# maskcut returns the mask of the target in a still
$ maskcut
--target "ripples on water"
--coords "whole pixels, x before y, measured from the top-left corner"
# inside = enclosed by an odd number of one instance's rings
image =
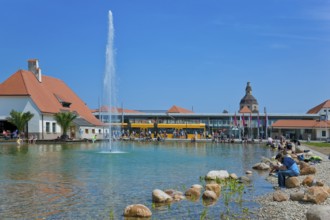
[[[193,184],[201,184],[199,177],[206,175],[208,171],[224,169],[239,176],[244,175],[245,170],[250,170],[253,164],[260,161],[262,156],[268,157],[274,155],[269,149],[258,145],[187,143],[139,143],[118,143],[117,147],[111,151],[107,150],[104,143],[85,143],[61,145],[25,145],[18,147],[14,144],[0,144],[0,197],[0,219],[98,219],[109,219],[111,214],[117,219],[123,219],[122,214],[127,205],[138,203],[146,205],[152,211],[154,219],[199,219],[207,209],[207,216],[212,219],[219,219],[220,213],[224,211],[224,206],[221,196],[219,201],[214,205],[206,208],[200,199],[198,202],[182,201],[167,206],[155,208],[152,204],[151,194],[154,189],[175,189],[183,192]],[[246,188],[243,206],[251,209],[257,205],[250,201],[253,196],[272,190],[270,184],[265,181],[263,176],[254,172],[253,177],[253,186]],[[236,210],[241,208],[233,203],[230,208]]]

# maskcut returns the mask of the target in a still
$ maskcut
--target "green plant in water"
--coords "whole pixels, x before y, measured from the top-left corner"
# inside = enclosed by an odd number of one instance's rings
[[[229,204],[231,197],[229,192],[224,192],[223,195],[223,200],[226,207],[230,205]]]
[[[200,219],[201,220],[202,220],[206,219],[207,215],[207,211],[208,211],[206,207],[201,214]]]
[[[249,208],[244,208],[243,207],[242,212],[244,215],[244,216],[248,216],[249,212]]]
[[[224,179],[216,178],[215,181],[216,183],[222,185],[226,185],[226,181],[228,180]]]
[[[113,208],[112,210],[111,208],[109,216],[110,220],[115,220]]]
[[[199,179],[200,184],[204,186],[206,185],[206,182],[205,177],[200,176]]]
[[[230,218],[229,219],[230,216],[226,213],[221,213],[220,218],[222,220],[229,220]]]
[[[227,179],[225,180],[217,180],[217,183],[221,183],[222,185],[222,198],[224,203],[225,209],[225,210],[220,216],[221,219],[238,219],[236,218],[244,219],[248,219],[249,217],[249,212],[248,208],[243,208],[240,212],[238,209],[234,209],[237,211],[230,210],[230,203],[232,202],[236,202],[240,204],[240,208],[242,205],[243,199],[243,195],[245,188],[244,184],[239,183],[237,180],[233,179]]]
[[[187,188],[185,184],[183,184],[182,187],[182,191],[186,191]]]

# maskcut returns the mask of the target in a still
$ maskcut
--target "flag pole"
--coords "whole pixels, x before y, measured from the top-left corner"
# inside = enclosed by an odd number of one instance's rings
[[[258,135],[257,133],[257,138],[260,139],[260,133],[259,129],[260,125],[259,112],[258,110],[257,121],[257,126],[258,124],[257,129]]]
[[[267,116],[266,107],[264,107],[265,119],[265,130],[266,134],[265,137],[267,140],[268,136],[268,121]]]
[[[326,125],[326,142],[328,142],[328,126],[327,128],[328,120],[328,110],[326,107],[326,117],[325,115],[326,119],[325,121]]]
[[[251,141],[253,139],[252,128],[252,113],[250,113],[250,135]]]

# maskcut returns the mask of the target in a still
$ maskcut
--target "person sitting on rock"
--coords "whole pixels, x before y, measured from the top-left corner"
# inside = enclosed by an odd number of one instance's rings
[[[298,166],[294,160],[290,157],[284,156],[280,153],[276,155],[275,159],[281,163],[281,165],[274,165],[271,170],[270,173],[270,174],[275,170],[277,170],[278,178],[278,184],[280,188],[285,188],[285,183],[286,177],[298,176],[300,173],[299,167]]]

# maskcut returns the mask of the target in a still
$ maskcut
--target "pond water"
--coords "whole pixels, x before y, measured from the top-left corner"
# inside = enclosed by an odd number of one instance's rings
[[[116,149],[119,153],[104,153],[107,143],[84,143],[64,144],[24,145],[19,147],[15,144],[8,144],[0,143],[0,219],[125,219],[122,215],[126,206],[137,203],[146,205],[153,212],[152,219],[200,219],[202,215],[206,219],[219,219],[221,214],[226,208],[221,195],[218,202],[211,206],[204,206],[201,200],[194,202],[187,200],[173,203],[167,206],[155,207],[152,203],[152,190],[157,189],[174,189],[184,192],[194,184],[203,184],[199,177],[204,177],[210,170],[226,170],[230,173],[235,173],[239,176],[245,175],[245,170],[252,170],[252,165],[260,161],[262,156],[269,157],[275,155],[270,149],[260,145],[197,143],[169,142],[156,143],[118,142]],[[251,198],[272,191],[272,185],[265,180],[266,174],[253,171],[252,180],[252,185],[245,188],[241,205],[232,202],[230,209],[237,211],[244,207],[251,211],[258,206]]]

